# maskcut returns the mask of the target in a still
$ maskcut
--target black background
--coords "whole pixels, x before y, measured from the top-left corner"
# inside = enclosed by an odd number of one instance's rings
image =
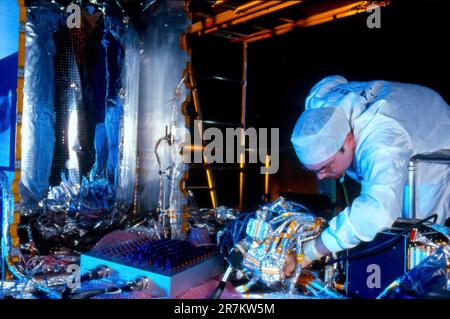
[[[302,170],[290,143],[290,137],[295,123],[303,110],[305,98],[312,87],[325,76],[339,74],[351,81],[385,80],[419,84],[432,88],[442,95],[446,101],[450,103],[450,3],[446,1],[405,1],[393,0],[391,5],[381,9],[381,29],[368,29],[366,21],[371,13],[365,13],[305,29],[297,29],[285,35],[249,44],[248,61],[247,127],[280,128],[280,171],[271,177],[271,190],[272,200],[281,191],[312,193],[317,191],[317,183],[314,177]],[[239,83],[218,81],[203,78],[209,76],[220,76],[238,80],[242,79],[242,44],[215,37],[192,38],[192,59],[198,83],[200,97],[205,119],[240,123],[241,89]],[[245,208],[252,209],[261,203],[264,184],[263,176],[259,174],[260,163],[246,167]],[[237,206],[239,186],[238,172],[227,171],[217,173],[219,202],[224,205]],[[208,204],[206,197],[203,204]]]

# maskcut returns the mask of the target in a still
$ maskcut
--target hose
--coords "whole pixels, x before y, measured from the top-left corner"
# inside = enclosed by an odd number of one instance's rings
[[[69,295],[67,299],[89,299],[93,297],[98,296],[105,294],[116,294],[124,292],[140,291],[141,290],[147,289],[150,285],[151,280],[147,277],[139,277],[133,281],[131,281],[124,285],[120,286],[104,288],[105,289],[96,289],[85,291],[75,294]]]

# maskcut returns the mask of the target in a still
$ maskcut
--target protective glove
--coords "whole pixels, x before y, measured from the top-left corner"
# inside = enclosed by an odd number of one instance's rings
[[[309,266],[313,261],[321,259],[322,257],[326,255],[326,251],[319,251],[317,246],[319,245],[318,240],[314,239],[309,241],[304,244],[303,248],[303,252],[304,254],[302,264],[302,268],[305,268]]]
[[[308,267],[313,261],[321,259],[322,257],[331,253],[324,245],[322,241],[320,236],[317,238],[304,243],[303,248],[303,252],[302,269]],[[296,264],[296,257],[294,252],[290,252],[292,253],[287,254],[285,261],[285,265],[283,270],[285,275],[287,278],[293,275],[295,270]]]

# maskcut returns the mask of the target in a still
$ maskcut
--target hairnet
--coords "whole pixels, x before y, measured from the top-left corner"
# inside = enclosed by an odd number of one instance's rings
[[[328,76],[323,79],[314,86],[311,90],[305,102],[305,109],[319,108],[324,107],[331,102],[336,102],[336,100],[342,97],[342,93],[336,96],[332,93],[334,88],[341,86],[346,86],[350,83],[343,77],[338,75],[334,75],[332,76]]]
[[[311,109],[303,112],[296,124],[291,139],[296,153],[302,163],[306,165],[316,164],[324,161],[334,155],[342,146],[345,140],[346,136],[350,131],[350,126],[349,121],[343,110],[338,107],[327,107],[325,108]]]

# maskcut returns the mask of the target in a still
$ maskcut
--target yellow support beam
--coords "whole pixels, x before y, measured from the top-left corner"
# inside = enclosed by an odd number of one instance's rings
[[[265,202],[268,202],[270,200],[269,189],[269,174],[267,171],[265,174],[265,181],[264,186],[265,184],[264,191],[264,198]],[[270,157],[267,153],[266,155],[265,162],[265,166],[266,170],[268,170],[270,166]]]
[[[192,99],[197,116],[198,124],[197,130],[203,137],[203,131],[202,120],[203,122],[202,110],[200,106],[200,101],[197,88],[195,79],[193,74],[193,70],[192,63],[188,61],[186,71],[188,75],[189,80],[187,84],[191,92]],[[212,208],[216,208],[218,200],[217,199],[216,187],[214,178],[212,170],[208,163],[206,156],[202,156],[205,164],[205,168],[208,185],[209,190],[210,194]],[[188,148],[190,149],[186,148],[186,151],[203,151],[203,145],[201,146],[192,145]]]
[[[276,27],[273,29],[260,31],[241,39],[239,39],[247,43],[251,43],[287,33],[298,27],[305,28],[332,21],[361,13],[366,12],[369,6],[373,2],[369,1],[356,1],[353,3],[345,5],[317,14],[292,22],[286,23]],[[376,3],[381,7],[386,6],[391,2],[389,1],[384,1]]]
[[[302,1],[295,1],[292,0],[288,1],[253,1],[242,5],[234,10],[228,10],[217,15],[211,18],[207,18],[191,25],[188,31],[191,34],[198,34],[198,35],[210,33],[226,27],[243,23],[256,18],[282,10],[295,5],[299,5]]]
[[[248,72],[247,68],[248,58],[248,47],[247,43],[243,43],[242,73],[241,101],[241,128],[245,131],[247,125],[246,120],[247,106],[247,82]],[[244,207],[244,198],[245,168],[245,164],[246,156],[245,152],[242,154],[240,154],[240,162],[239,185],[239,208],[241,211]],[[241,149],[245,149],[245,134],[246,133],[242,132],[240,143]]]
[[[18,0],[19,10],[19,17],[20,27],[18,49],[18,71],[17,88],[16,117],[15,161],[15,165],[14,178],[12,184],[12,193],[14,197],[15,208],[20,201],[19,186],[21,175],[20,163],[22,152],[22,125],[21,121],[23,112],[23,99],[25,56],[25,39],[26,9],[24,0]],[[18,227],[20,224],[20,212],[15,210],[13,217],[13,222],[10,226],[9,232],[10,234],[12,247],[17,248],[20,244],[18,233]],[[9,259],[12,263],[16,263],[18,261],[18,257],[10,254]]]

